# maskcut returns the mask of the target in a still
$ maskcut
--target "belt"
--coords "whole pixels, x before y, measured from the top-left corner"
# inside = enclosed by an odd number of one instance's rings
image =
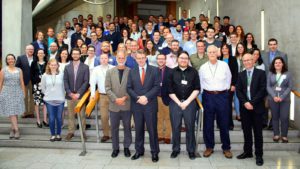
[[[206,92],[210,94],[215,94],[213,95],[225,93],[229,90],[217,91],[213,91],[203,90]]]
[[[106,95],[108,94],[102,93],[99,94],[102,95]]]

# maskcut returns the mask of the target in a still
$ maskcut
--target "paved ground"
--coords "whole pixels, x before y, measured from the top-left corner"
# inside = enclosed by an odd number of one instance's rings
[[[300,155],[293,151],[266,151],[264,157],[265,165],[261,167],[256,167],[254,159],[238,160],[236,158],[230,159],[225,159],[221,152],[216,152],[209,158],[199,158],[195,160],[189,160],[186,154],[182,153],[175,159],[169,159],[170,152],[162,152],[159,154],[160,160],[158,163],[152,163],[150,154],[148,151],[143,158],[135,161],[129,159],[124,157],[123,152],[120,153],[118,157],[114,159],[110,157],[111,152],[106,150],[102,150],[89,151],[87,155],[83,157],[78,155],[80,151],[78,150],[60,149],[40,149],[18,148],[0,148],[0,168],[14,169],[18,168],[35,169],[77,169],[253,169],[257,168],[270,169],[300,169]],[[233,152],[235,156],[240,152]]]

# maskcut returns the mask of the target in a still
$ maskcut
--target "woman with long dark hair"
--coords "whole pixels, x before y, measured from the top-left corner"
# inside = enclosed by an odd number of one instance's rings
[[[251,33],[247,33],[245,36],[244,42],[243,42],[246,49],[246,52],[252,52],[252,50],[257,48],[257,44],[256,46],[255,41],[253,34]]]

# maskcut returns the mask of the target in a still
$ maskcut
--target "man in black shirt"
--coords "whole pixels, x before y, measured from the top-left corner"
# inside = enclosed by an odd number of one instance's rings
[[[116,32],[115,29],[115,25],[114,23],[110,23],[109,26],[109,34],[104,36],[104,41],[106,41],[111,42],[109,43],[113,46],[112,47],[114,53],[117,49],[117,47],[121,37],[120,32]]]
[[[186,145],[188,153],[190,159],[195,159],[195,146],[196,148],[195,134],[194,129],[195,131],[196,107],[197,107],[195,99],[196,99],[199,93],[200,89],[200,83],[199,76],[197,70],[193,68],[188,65],[189,61],[189,56],[187,52],[183,51],[178,56],[178,66],[174,68],[174,70],[171,75],[169,81],[169,95],[171,99],[169,107],[170,111],[172,131],[173,135],[172,136],[173,146],[172,151],[171,158],[176,158],[180,152],[180,131],[181,127],[182,119],[183,118],[187,130],[186,135],[187,140]]]

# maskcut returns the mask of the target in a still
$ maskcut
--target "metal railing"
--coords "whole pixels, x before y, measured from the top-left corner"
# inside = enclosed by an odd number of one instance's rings
[[[203,106],[199,99],[197,98],[196,100],[197,104],[199,107],[199,112],[198,110],[199,116],[196,132],[196,155],[199,159],[201,157],[199,148],[199,144],[201,144],[200,138],[199,134],[200,136],[200,130],[204,129],[203,128],[203,110],[204,112]]]
[[[296,91],[297,90],[292,90],[291,95],[291,111],[294,111],[292,112],[294,116],[295,111],[294,113],[295,107],[295,98],[293,97],[297,96],[295,97],[300,98],[300,92]],[[300,147],[299,145],[298,152],[300,155]],[[294,120],[294,119],[295,118],[291,119]],[[291,112],[290,113],[291,115]]]
[[[90,89],[89,88],[87,92],[85,92],[85,93],[79,101],[74,109],[74,112],[77,113],[78,120],[80,133],[81,137],[82,148],[82,152],[78,155],[83,156],[87,153],[86,148],[85,140],[83,134],[82,120],[81,117],[80,113],[82,109],[85,105],[85,104],[89,97],[91,92],[90,93]],[[70,111],[69,113],[71,113]]]

